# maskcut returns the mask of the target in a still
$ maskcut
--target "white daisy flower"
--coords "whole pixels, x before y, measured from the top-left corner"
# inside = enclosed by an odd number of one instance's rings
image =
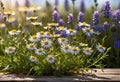
[[[56,28],[56,30],[60,31],[64,30],[66,30],[68,29],[63,26],[60,26]]]
[[[32,25],[37,26],[42,26],[42,22],[31,22]]]
[[[0,28],[4,28],[6,25],[5,24],[0,22]]]
[[[6,15],[15,15],[16,14],[15,11],[9,10],[8,10],[3,13]]]
[[[12,29],[14,30],[9,31],[8,33],[11,35],[17,35],[22,31],[18,30]]]
[[[85,47],[89,45],[84,43],[80,42],[82,43],[80,43],[78,44],[82,47]]]
[[[52,63],[54,63],[55,59],[53,55],[48,55],[46,58],[47,62]]]
[[[38,16],[29,16],[31,17],[26,17],[26,20],[34,20],[38,18]]]
[[[90,24],[88,24],[85,22],[79,22],[78,26],[79,26],[82,27],[80,26],[90,27]]]
[[[20,7],[19,10],[20,11],[25,12],[30,11],[30,8],[26,6],[22,6],[24,7]]]
[[[86,35],[86,36],[90,36],[94,33],[93,29],[92,29],[89,27],[84,27],[86,28],[82,28],[83,33],[87,34]]]
[[[72,47],[71,49],[71,53],[75,55],[77,55],[79,53],[80,49],[77,47]]]
[[[14,47],[7,47],[5,50],[5,52],[9,54],[10,53],[11,53],[15,52],[16,48]]]
[[[61,44],[67,44],[68,43],[68,39],[67,39],[63,37],[59,38],[58,37],[58,42]]]
[[[62,45],[62,51],[65,51],[63,52],[67,53],[71,51],[71,46],[67,45]]]
[[[104,51],[107,49],[102,45],[98,44],[97,46],[96,44],[96,48],[99,52],[104,53]]]
[[[56,38],[60,37],[60,34],[53,34],[53,37]]]
[[[93,51],[91,48],[87,47],[85,48],[83,48],[83,53],[87,55],[91,55],[91,54]]]
[[[41,31],[36,34],[38,37],[45,37],[45,32],[43,31]]]
[[[7,20],[7,22],[11,23],[16,21],[16,18],[14,17],[9,17]]]
[[[30,56],[29,58],[31,62],[36,62],[37,60],[35,56]]]
[[[41,55],[45,54],[45,52],[43,48],[38,48],[40,49],[36,49],[35,52],[36,54]]]
[[[51,29],[51,26],[47,26],[43,27],[43,28],[47,30]]]
[[[36,11],[41,9],[41,7],[39,6],[31,6],[30,9],[32,11]]]
[[[66,29],[67,34],[71,35],[75,35],[77,31],[72,29],[68,29],[67,31]]]
[[[31,36],[30,36],[29,40],[32,42],[36,42],[40,40],[40,37],[36,36],[38,35],[33,35]]]
[[[27,45],[27,47],[29,50],[33,50],[36,49],[36,45],[33,43],[31,43]]]
[[[45,37],[49,38],[53,36],[52,35],[48,30],[46,33],[45,31]]]
[[[51,46],[52,43],[51,40],[47,39],[45,39],[41,41],[41,44],[42,46],[47,48]]]
[[[46,24],[51,27],[54,27],[58,26],[58,23],[53,23],[55,22],[51,23]]]

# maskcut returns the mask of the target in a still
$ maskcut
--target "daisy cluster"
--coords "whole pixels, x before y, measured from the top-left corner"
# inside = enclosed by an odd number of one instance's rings
[[[16,17],[17,12],[16,12],[12,10],[4,10],[3,14],[4,18],[4,20],[0,21],[0,35],[1,33],[0,37],[0,46],[2,46],[2,51],[6,58],[9,57],[7,64],[2,65],[4,66],[11,62],[16,65],[12,68],[17,67],[19,68],[19,65],[23,65],[23,62],[25,62],[26,67],[33,67],[29,70],[31,71],[32,70],[36,71],[36,69],[41,69],[42,71],[46,70],[47,68],[45,70],[45,65],[49,69],[59,69],[59,71],[61,66],[62,70],[66,69],[71,70],[75,68],[76,69],[75,65],[79,68],[85,66],[81,64],[83,63],[86,64],[86,69],[88,64],[92,63],[93,64],[89,66],[93,66],[96,64],[105,57],[108,51],[108,49],[104,46],[104,42],[97,42],[96,38],[98,36],[102,34],[101,31],[97,30],[90,24],[84,21],[84,13],[80,12],[78,18],[79,22],[76,23],[77,25],[74,25],[75,21],[74,22],[74,17],[72,13],[68,14],[68,21],[65,23],[63,19],[60,16],[58,12],[57,8],[54,9],[52,14],[52,18],[49,22],[39,21],[40,17],[36,12],[42,8],[38,6],[23,6],[18,8],[19,13],[25,15],[24,19],[21,17],[23,24],[18,24],[18,20]],[[95,43],[91,42],[94,38],[96,41],[93,41],[97,43]],[[108,26],[106,21],[104,27]],[[94,13],[96,14],[97,13],[98,15],[98,12]],[[13,24],[16,23],[16,26]],[[85,63],[87,60],[87,64]],[[40,64],[40,67],[36,67],[39,66]],[[93,18],[96,19],[96,17]],[[15,27],[19,26],[18,27],[18,28]],[[30,66],[27,65],[30,64]],[[24,65],[23,68],[25,68]]]

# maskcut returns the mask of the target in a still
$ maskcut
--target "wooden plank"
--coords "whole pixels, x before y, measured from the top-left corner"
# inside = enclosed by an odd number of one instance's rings
[[[92,73],[91,74],[91,70],[90,70],[83,75],[69,76],[60,77],[48,76],[42,76],[35,78],[31,76],[27,77],[24,75],[7,74],[0,73],[0,81],[12,81],[10,82],[15,81],[32,81],[47,82],[72,82],[87,81],[99,81],[97,82],[102,81],[120,81],[120,69],[103,69],[103,71],[100,69],[93,69]]]

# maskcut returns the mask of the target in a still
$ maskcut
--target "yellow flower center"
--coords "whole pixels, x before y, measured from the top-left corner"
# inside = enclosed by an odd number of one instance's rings
[[[10,47],[9,46],[8,50],[11,51],[14,49]]]
[[[38,49],[38,52],[42,52],[43,50],[42,49]]]
[[[59,37],[59,34],[54,34],[54,37]]]
[[[48,45],[48,41],[43,42],[46,44],[44,45]]]
[[[0,26],[2,26],[2,23],[0,23]]]
[[[90,48],[86,48],[86,52],[90,52]]]
[[[64,48],[67,50],[68,48],[69,50],[69,46],[66,45]]]
[[[43,35],[44,33],[44,31],[40,31],[40,34]]]
[[[33,39],[37,39],[37,36],[35,35],[32,36]]]
[[[33,19],[36,18],[32,16],[28,18]]]
[[[12,12],[13,11],[9,10],[5,12],[8,14],[11,14]]]
[[[24,10],[28,10],[28,7],[26,6],[23,7]]]
[[[12,30],[13,31],[10,31],[14,33],[18,31],[16,30]]]
[[[77,48],[73,47],[75,48],[72,48],[73,51],[77,51]]]
[[[65,38],[61,38],[62,43],[64,40],[65,42]]]
[[[54,57],[50,56],[48,58],[50,61],[54,59],[52,58]]]
[[[101,45],[97,46],[102,49],[104,47]]]
[[[35,44],[29,44],[29,46],[31,49],[34,45]]]
[[[56,26],[56,23],[51,23],[48,25],[52,26]]]
[[[50,35],[52,33],[48,32],[47,31],[47,35]]]
[[[86,28],[86,32],[90,32],[90,28]]]
[[[40,23],[38,22],[34,22],[35,25],[38,25]]]
[[[32,6],[32,8],[37,9],[39,7],[37,6]]]
[[[73,29],[69,29],[69,32],[72,33],[73,31]]]
[[[50,27],[49,26],[45,26],[44,29],[49,29]]]
[[[59,26],[59,29],[62,30],[64,29],[64,26]]]
[[[15,18],[11,17],[9,17],[8,20],[9,22],[14,21]]]
[[[82,22],[82,25],[86,25],[87,23],[86,22]]]
[[[33,56],[30,57],[32,58],[30,59],[35,60],[35,57]]]

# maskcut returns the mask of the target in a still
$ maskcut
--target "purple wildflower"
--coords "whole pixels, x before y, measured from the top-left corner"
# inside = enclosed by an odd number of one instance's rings
[[[64,22],[62,18],[61,18],[58,23],[59,26],[64,26]]]
[[[81,0],[80,5],[80,10],[81,12],[85,12],[85,4],[84,0]]]
[[[64,29],[61,33],[62,38],[63,37],[67,37],[68,35],[66,31]]]
[[[68,24],[72,24],[73,22],[73,14],[71,12],[68,16]]]
[[[58,12],[55,10],[54,10],[52,14],[52,21],[54,22],[58,22],[59,16]]]
[[[103,30],[107,31],[109,26],[108,22],[106,20],[103,25]]]
[[[84,20],[84,13],[80,12],[79,12],[78,16],[78,20],[79,22],[83,22]]]
[[[102,11],[102,12],[105,18],[109,18],[111,15],[111,11],[110,2],[108,1],[107,0],[103,6]]]
[[[25,0],[25,6],[29,7],[30,5],[29,0]]]
[[[115,25],[118,25],[118,23],[120,20],[120,9],[118,9],[114,11],[112,15],[112,19],[114,20]]]
[[[98,11],[94,11],[93,18],[92,17],[93,23],[94,25],[98,25],[99,23],[99,12]]]
[[[78,32],[79,30],[80,32],[81,28],[80,26],[76,26],[75,28]]]
[[[58,6],[59,2],[59,0],[55,0],[55,6]]]
[[[69,11],[69,1],[67,0],[65,0],[64,5],[65,10],[68,11]]]

